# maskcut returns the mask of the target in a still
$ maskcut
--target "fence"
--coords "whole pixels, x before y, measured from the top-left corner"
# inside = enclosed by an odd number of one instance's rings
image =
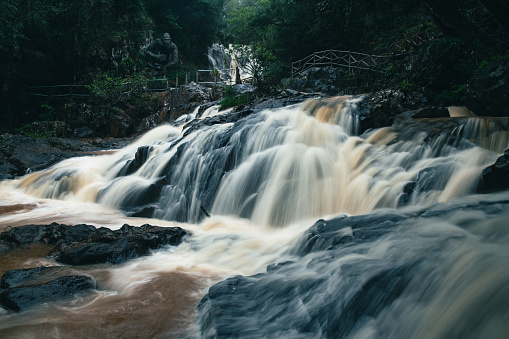
[[[30,95],[39,97],[58,98],[88,98],[90,95],[88,87],[84,85],[75,85],[71,84],[69,85],[40,86],[29,87]]]
[[[382,55],[371,55],[349,51],[327,50],[326,51],[316,52],[305,58],[292,63],[292,77],[313,67],[322,67],[326,66],[346,68],[350,72],[355,69],[378,71],[382,71],[383,66],[388,65],[393,57],[394,56]]]
[[[232,84],[241,82],[238,68],[229,68],[231,69],[189,71],[177,73],[174,78],[164,78],[152,79],[141,82],[124,82],[117,90],[119,96],[137,92],[160,92],[169,90],[171,88],[175,88],[184,83],[186,84],[193,81],[197,83],[205,85],[224,84]],[[55,99],[89,99],[92,95],[88,86],[83,85],[68,84],[70,85],[36,86],[29,87],[29,95],[42,98]]]
[[[412,37],[400,40],[391,44],[388,51],[380,55],[371,55],[355,52],[348,51],[328,50],[320,52],[316,52],[309,56],[301,60],[292,63],[292,67],[291,76],[294,77],[298,74],[311,68],[316,67],[330,66],[344,68],[351,72],[355,69],[375,71],[381,72],[385,66],[389,64],[393,58],[400,57],[412,53],[416,47],[429,40],[433,39],[438,33],[437,29],[434,27],[432,28],[427,28],[413,35]]]

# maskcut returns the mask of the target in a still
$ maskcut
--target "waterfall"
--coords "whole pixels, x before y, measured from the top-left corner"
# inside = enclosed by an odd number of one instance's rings
[[[232,64],[231,58],[228,54],[223,45],[215,43],[210,48],[209,46],[207,55],[210,69],[215,70],[219,70],[221,80],[225,81],[229,81],[234,80],[235,73],[229,70],[232,68]]]
[[[300,220],[311,220],[322,216],[342,213],[355,214],[365,213],[378,208],[394,208],[404,203],[428,206],[469,192],[475,187],[481,170],[496,159],[496,153],[471,145],[469,141],[475,133],[490,132],[494,127],[481,129],[468,119],[451,133],[462,136],[457,145],[450,145],[451,134],[445,133],[431,137],[424,132],[414,134],[409,139],[388,128],[368,132],[358,137],[359,126],[356,104],[359,98],[339,97],[330,99],[307,101],[300,106],[288,107],[273,111],[262,111],[234,121],[215,122],[214,114],[205,113],[201,119],[195,119],[179,128],[164,126],[150,132],[137,142],[113,155],[97,158],[70,160],[77,162],[76,167],[64,162],[43,173],[36,173],[22,179],[19,186],[43,198],[82,198],[125,211],[129,215],[146,214],[159,219],[196,223],[204,219],[203,208],[215,215],[224,215],[246,218],[264,226],[284,226]],[[507,139],[497,137],[496,151],[508,146]],[[482,141],[481,145],[490,146],[488,141]],[[100,177],[91,180],[91,173]],[[407,185],[414,185],[410,193]]]
[[[0,227],[37,223],[89,223],[116,229],[123,224],[140,225],[148,222],[165,226],[179,225],[193,233],[179,248],[165,248],[118,266],[84,268],[100,282],[101,290],[73,301],[46,305],[26,313],[11,315],[0,313],[0,331],[14,337],[43,333],[45,337],[81,335],[85,337],[124,336],[202,338],[401,338],[500,337],[507,333],[509,290],[508,247],[509,237],[507,192],[485,195],[475,193],[483,168],[492,164],[509,145],[507,120],[459,115],[451,118],[398,120],[393,126],[360,132],[359,95],[311,100],[296,105],[270,110],[219,111],[215,106],[200,114],[198,109],[169,125],[158,126],[123,149],[101,155],[67,159],[48,169],[0,184],[1,204],[14,206],[11,212],[0,214]],[[20,260],[24,266],[56,264],[51,258],[31,258]]]

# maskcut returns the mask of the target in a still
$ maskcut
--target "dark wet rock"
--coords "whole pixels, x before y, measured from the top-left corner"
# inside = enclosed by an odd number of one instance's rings
[[[482,172],[482,178],[479,190],[484,193],[499,191],[509,189],[509,149],[505,150],[504,154],[498,158],[496,162],[492,165],[486,168]]]
[[[88,127],[84,126],[83,127],[79,127],[75,129],[73,133],[74,137],[79,138],[89,138],[95,136],[95,131],[94,131]]]
[[[399,197],[398,206],[404,206],[408,204],[410,202],[411,196],[414,191],[416,186],[416,182],[414,181],[410,182],[409,182],[404,186],[402,195]]]
[[[84,265],[100,263],[109,263],[118,264],[130,259],[145,255],[152,249],[156,249],[164,245],[170,245],[174,246],[179,245],[188,233],[183,229],[176,227],[162,227],[147,225],[139,227],[124,225],[120,230],[109,232],[101,229],[101,235],[91,238],[96,241],[84,242],[59,243],[50,253],[57,261],[68,264],[75,265]]]
[[[60,161],[73,157],[86,156],[104,149],[120,148],[124,146],[128,143],[128,139],[97,139],[93,140],[77,139],[51,138],[33,138],[20,135],[4,134],[0,136],[0,180],[13,178],[24,175],[30,172],[44,169],[49,167]]]
[[[73,242],[85,241],[94,235],[96,231],[95,227],[90,225],[81,224],[73,226],[63,225],[57,223],[53,223],[49,225],[29,225],[10,228],[0,234],[0,240],[4,241],[14,246],[18,245],[23,246],[33,243],[43,242],[47,244],[55,244],[60,241]]]
[[[53,257],[58,261],[66,264],[77,265],[85,265],[101,263],[110,263],[117,264],[136,257],[147,254],[149,250],[148,244],[141,239],[127,236],[110,243],[82,243],[60,244],[53,250]]]
[[[205,118],[200,120],[194,120],[190,122],[183,135],[184,137],[190,134],[195,131],[199,130],[206,126],[212,126],[218,124],[234,123],[254,113],[254,110],[243,106],[239,106],[228,114],[219,115]]]
[[[428,118],[446,118],[450,117],[449,110],[445,107],[424,107],[424,108],[416,110],[414,114],[413,113],[411,117],[415,119]]]
[[[34,285],[50,281],[62,276],[67,276],[76,274],[76,271],[66,266],[39,266],[41,267],[34,268],[16,269],[5,272],[0,281],[0,289],[7,289],[17,287]]]
[[[316,98],[316,94],[306,94],[301,93],[293,95],[283,95],[271,98],[260,98],[255,100],[251,103],[249,107],[256,111],[267,109],[275,109],[285,107],[292,105],[299,104],[307,99],[312,98]]]
[[[256,87],[251,84],[247,83],[243,84],[235,84],[232,86],[235,91],[237,94],[250,93],[254,92],[256,89]]]
[[[84,276],[63,276],[53,280],[39,284],[22,286],[9,288],[0,293],[0,305],[9,310],[18,312],[23,311],[32,306],[43,303],[53,301],[64,298],[74,296],[78,293],[95,288],[95,283],[92,278]]]
[[[389,232],[406,218],[399,214],[374,214],[348,217],[345,216],[326,221],[322,220],[317,221],[312,227],[305,232],[300,241],[294,247],[290,253],[301,256],[314,252],[334,249],[349,244],[371,241]],[[344,230],[339,232],[337,230]]]
[[[119,173],[118,176],[123,176],[131,174],[137,171],[147,160],[149,156],[152,151],[152,147],[150,146],[143,146],[139,147],[135,154],[135,158],[133,160],[129,160]]]
[[[382,214],[351,217],[341,217],[330,220],[320,220],[304,234],[300,241],[291,251],[293,260],[289,260],[267,266],[267,272],[248,277],[238,276],[230,278],[211,287],[198,306],[203,338],[261,337],[268,338],[293,337],[300,338],[315,337],[317,333],[327,333],[334,337],[341,338],[351,334],[360,320],[376,316],[403,294],[409,282],[413,267],[407,264],[394,263],[392,268],[386,268],[373,260],[368,266],[367,274],[361,273],[355,264],[338,264],[336,259],[355,246],[371,243],[389,234],[395,227],[399,227],[405,217],[398,214]]]
[[[213,102],[217,102],[218,98],[214,98],[211,90],[201,85],[193,83],[190,83],[168,91],[161,93],[160,98],[163,104],[162,109],[143,118],[135,130],[137,134],[144,132],[157,126],[165,122],[172,122],[181,116],[191,113],[197,108],[203,106],[209,107]]]
[[[152,226],[147,224],[140,227],[125,225],[120,229],[107,234],[107,236],[103,233],[99,238],[97,242],[92,241],[84,242],[59,243],[50,253],[57,261],[74,265],[83,265],[108,262],[109,263],[117,264],[133,258],[148,254],[151,249],[156,249],[164,245],[178,246],[189,233],[178,227],[166,227]]]
[[[359,109],[360,133],[373,128],[378,128],[391,126],[398,115],[407,110],[405,106],[405,95],[402,91],[387,90],[385,91],[373,92],[362,97],[361,101],[357,103]]]
[[[184,229],[177,227],[166,227],[154,226],[146,224],[139,227],[124,225],[121,229],[113,231],[102,227],[98,229],[90,225],[81,225],[71,226],[54,223],[50,225],[31,225],[11,228],[0,235],[0,240],[7,246],[11,248],[37,242],[43,242],[47,244],[54,244],[48,255],[63,263],[75,265],[80,265],[100,263],[110,263],[117,264],[133,258],[148,254],[150,250],[156,249],[164,245],[178,246],[189,233]]]
[[[328,67],[314,67],[304,71],[292,78],[282,80],[282,85],[287,88],[300,92],[311,93],[320,93],[326,95],[337,95],[341,92],[341,94],[358,92],[356,89],[359,84],[358,79],[348,79],[345,77],[346,71],[340,68]]]
[[[410,300],[418,305],[431,294],[439,293],[442,284],[429,284],[428,276],[433,275],[438,278],[449,273],[449,266],[444,266],[442,271],[437,271],[436,260],[455,260],[446,256],[456,249],[455,241],[466,235],[462,227],[452,228],[439,237],[425,229],[437,222],[455,220],[466,204],[449,205],[438,204],[419,211],[385,210],[357,216],[342,216],[327,220],[318,220],[288,252],[280,256],[281,261],[268,265],[266,272],[248,276],[235,276],[213,285],[202,299],[198,307],[202,338],[347,338],[361,336],[366,328],[377,337],[385,336],[384,322],[401,311],[400,306]],[[486,217],[498,219],[502,215],[506,215],[509,202],[505,200],[487,201],[468,205],[468,209],[477,211]],[[422,284],[425,288],[416,290],[416,284]]]

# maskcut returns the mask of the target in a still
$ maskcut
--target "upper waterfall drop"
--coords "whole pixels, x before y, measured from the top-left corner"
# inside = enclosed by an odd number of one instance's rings
[[[208,52],[207,56],[209,61],[209,66],[213,69],[225,69],[230,68],[231,64],[231,57],[227,54],[226,50],[223,45],[216,43],[208,48]]]

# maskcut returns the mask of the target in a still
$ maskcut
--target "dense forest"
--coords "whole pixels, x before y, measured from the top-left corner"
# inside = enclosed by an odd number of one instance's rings
[[[470,91],[468,81],[484,66],[508,61],[509,57],[509,29],[507,21],[509,14],[509,0],[454,0],[450,1],[428,0],[222,0],[69,0],[5,0],[0,15],[0,79],[3,85],[2,100],[2,126],[15,126],[25,122],[17,113],[31,109],[21,104],[29,86],[57,84],[83,84],[89,86],[111,80],[137,76],[148,78],[161,75],[148,72],[146,58],[141,51],[149,41],[169,32],[179,51],[179,64],[169,71],[191,70],[206,66],[206,49],[214,43],[248,45],[251,53],[265,79],[273,84],[290,75],[291,63],[314,52],[329,49],[349,50],[373,54],[389,53],[392,45],[426,31],[431,37],[424,47],[415,50],[417,67],[411,67],[396,60],[382,76],[371,77],[361,85],[361,90],[374,90],[384,87],[423,90],[438,98],[464,99]]]

